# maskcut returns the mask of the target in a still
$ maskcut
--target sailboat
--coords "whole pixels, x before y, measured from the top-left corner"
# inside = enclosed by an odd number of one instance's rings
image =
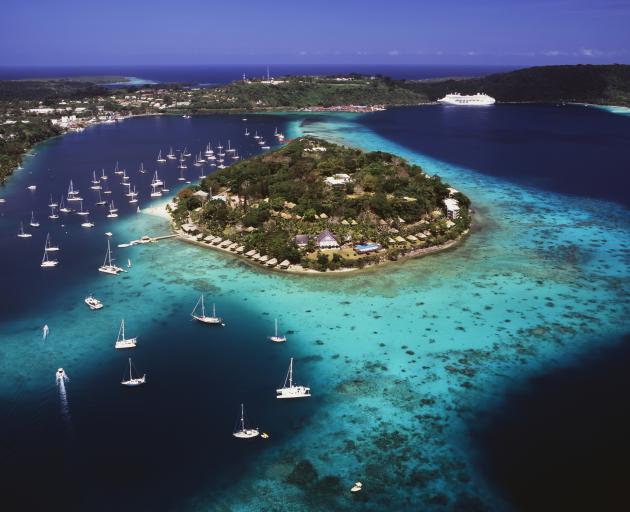
[[[184,176],[184,172],[183,171],[185,167],[184,168],[180,167],[180,178],[179,176],[178,181],[184,181],[186,180]]]
[[[137,198],[138,194],[136,191],[135,184],[132,192],[130,192],[130,196],[131,198],[129,201],[130,204],[135,204],[139,201],[138,200]]]
[[[100,177],[101,180],[107,180],[108,178],[109,177],[105,174],[104,167],[102,170],[102,175]]]
[[[49,252],[47,248],[48,242],[48,238],[45,246],[43,258],[40,266],[43,268],[50,268],[54,267],[59,263],[56,260],[49,258],[48,253]]]
[[[54,245],[52,244],[50,235],[48,232],[46,239],[45,246],[45,250],[48,252],[56,252],[60,250],[59,246]]]
[[[169,159],[172,160],[176,159],[176,156],[173,151],[172,147],[171,146],[169,153],[165,156]]]
[[[58,203],[53,200],[52,194],[50,194],[50,202],[48,206],[51,208],[56,208],[58,205]]]
[[[162,180],[160,179],[158,175],[158,171],[156,170],[153,177],[152,184],[154,184],[157,186],[162,186],[163,184]]]
[[[89,216],[87,216],[84,221],[81,225],[83,227],[90,228],[94,227],[95,224],[91,221],[90,222]]]
[[[24,231],[23,224],[23,222],[21,222],[20,225],[20,229],[17,236],[21,238],[28,238],[32,237],[32,234]]]
[[[191,155],[190,151],[189,153],[186,146],[182,152],[182,156],[185,157],[190,157]]]
[[[170,190],[166,185],[164,180],[163,182],[162,191],[165,192],[170,192]]]
[[[117,339],[115,343],[115,348],[118,349],[135,348],[137,343],[137,337],[127,339],[125,336],[125,327],[124,320],[122,318]]]
[[[73,186],[73,182],[74,181],[70,180],[69,186],[67,194],[67,200],[70,201],[78,201],[82,199],[78,196],[80,190],[76,189],[76,191]]]
[[[302,386],[293,384],[293,358],[290,358],[290,364],[283,386],[276,390],[277,395],[276,398],[281,399],[303,398],[311,396],[309,387]]]
[[[90,188],[93,190],[101,190],[100,180],[96,178],[96,175],[94,170],[93,173],[92,185]]]
[[[95,204],[95,205],[102,206],[106,204],[106,201],[102,199],[101,191],[99,189],[98,194],[98,200]]]
[[[127,187],[127,192],[126,192],[123,194],[127,197],[131,197],[132,194],[131,189],[131,183],[127,182],[126,183],[122,183],[123,186]]]
[[[57,212],[56,213],[56,208],[55,206],[51,206],[51,212],[48,217],[50,219],[54,220],[59,219],[59,216]]]
[[[146,171],[143,166],[143,162],[141,162],[139,170],[139,173],[144,174],[146,173]]]
[[[218,325],[225,326],[222,318],[216,316],[215,306],[213,303],[213,309],[212,316],[206,316],[205,312],[204,299],[203,293],[198,300],[191,314],[192,318],[202,323],[214,325]],[[201,314],[197,314],[197,309],[201,306]]]
[[[210,143],[209,142],[205,151],[205,156],[210,156],[214,154],[212,147]]]
[[[118,160],[115,165],[114,174],[119,175],[123,174],[124,171],[122,171],[119,169],[119,165]]]
[[[226,150],[226,153],[232,153],[236,151],[236,149],[235,148],[231,148],[231,144],[229,139],[228,142],[228,146]]]
[[[245,426],[244,410],[244,406],[245,405],[241,404],[241,415],[240,419],[237,424],[238,425],[234,432],[233,431],[233,436],[240,439],[248,439],[257,437],[259,434],[259,429],[247,428]]]
[[[162,195],[162,193],[158,187],[155,183],[153,183],[151,184],[152,190],[150,194],[150,197],[161,197]]]
[[[106,217],[109,218],[117,218],[118,216],[117,212],[118,210],[114,205],[114,201],[112,200],[110,204],[109,211],[109,212]]]
[[[244,134],[245,136],[249,136],[250,134],[250,133],[247,127],[246,128]]]
[[[166,159],[162,157],[161,149],[158,154],[157,161],[159,163],[165,163],[166,161]]]
[[[240,158],[240,156],[236,152],[232,155],[232,159],[235,160],[239,160]]]
[[[260,139],[261,138],[258,134],[256,129],[254,137],[252,138],[256,139]]]
[[[59,212],[66,213],[70,213],[71,211],[72,210],[65,205],[63,195],[60,200],[60,203]]]
[[[129,358],[129,379],[125,374],[121,383],[123,386],[133,387],[145,384],[146,382],[146,374],[143,374],[142,377],[133,377],[132,370],[133,367],[131,358]]]
[[[80,203],[80,208],[78,212],[77,213],[76,211],[77,215],[83,216],[87,216],[89,213],[89,211],[85,210],[83,210],[82,205],[82,199]]]
[[[129,180],[129,176],[127,175],[126,174],[126,170],[124,169],[123,168],[122,177],[123,182],[120,183],[123,183]]]
[[[101,272],[109,274],[116,275],[121,272],[124,272],[124,269],[113,264],[113,260],[111,255],[111,251],[110,242],[108,238],[107,245],[107,250],[104,262],[102,266],[100,266],[98,270]]]
[[[109,188],[105,188],[103,191],[103,194],[108,195],[112,194],[112,192]]]
[[[46,323],[43,327],[42,332],[42,336],[44,340],[48,337],[49,333],[50,330],[48,325]]]
[[[34,216],[34,212],[32,211],[31,219],[30,222],[30,226],[35,227],[39,227],[40,225],[40,223],[36,220]]]
[[[275,333],[274,335],[269,337],[270,340],[277,343],[286,342],[287,340],[286,336],[280,335],[278,333],[278,322],[276,318],[275,321]]]

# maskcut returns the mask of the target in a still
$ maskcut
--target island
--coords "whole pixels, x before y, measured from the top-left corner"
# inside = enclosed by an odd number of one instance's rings
[[[153,84],[137,85],[136,81],[123,77],[82,77],[0,81],[0,184],[21,164],[23,157],[36,143],[70,131],[81,130],[95,123],[112,123],[132,116],[169,114],[173,115],[280,111],[369,113],[390,107],[431,104],[448,93],[472,94],[485,91],[499,102],[577,103],[616,106],[630,106],[630,65],[575,65],[536,67],[479,77],[420,80],[394,80],[384,76],[366,76],[359,74],[324,76],[297,76],[246,78],[223,85],[203,87],[195,84]]]
[[[429,253],[451,247],[468,232],[471,224],[471,204],[469,198],[442,181],[438,175],[429,176],[420,168],[395,155],[383,152],[366,152],[307,136],[292,140],[277,150],[236,163],[207,177],[198,185],[181,190],[167,207],[175,229],[182,239],[241,256],[266,267],[297,272],[318,272],[350,270]]]

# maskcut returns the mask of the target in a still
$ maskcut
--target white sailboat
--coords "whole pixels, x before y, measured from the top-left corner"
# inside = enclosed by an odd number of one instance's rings
[[[184,173],[183,168],[180,167],[180,178],[179,176],[178,181],[185,181]]]
[[[162,195],[162,193],[156,184],[153,183],[151,184],[152,190],[150,194],[150,197],[161,197]]]
[[[105,174],[104,167],[102,170],[102,175],[100,177],[101,180],[107,180],[108,178],[109,177]]]
[[[53,200],[52,194],[50,194],[50,202],[48,206],[51,208],[55,208],[58,207],[58,203]]]
[[[28,238],[32,237],[32,234],[24,231],[23,222],[20,223],[20,228],[17,236],[21,238]]]
[[[159,163],[165,163],[166,161],[166,159],[162,157],[161,149],[158,154],[157,161]]]
[[[245,136],[249,136],[250,135],[250,131],[249,133],[247,126],[244,133]]]
[[[286,342],[287,338],[283,335],[279,335],[278,332],[278,322],[276,318],[275,320],[275,333],[274,335],[269,337],[270,340],[274,342],[279,343]]]
[[[30,222],[30,226],[35,227],[39,227],[40,225],[40,223],[36,220],[34,216],[34,212],[32,211],[31,219]]]
[[[143,162],[141,162],[139,170],[139,173],[144,174],[146,173],[146,171],[143,166]]]
[[[93,178],[91,182],[93,186],[89,187],[93,190],[99,190],[102,188],[100,184],[100,180],[96,177],[95,171],[93,171]]]
[[[70,213],[71,211],[72,210],[65,205],[63,195],[60,200],[60,203],[59,212],[64,213]]]
[[[231,144],[229,139],[228,142],[228,146],[226,150],[226,153],[232,153],[236,151],[236,149],[235,148],[231,148]]]
[[[133,387],[145,384],[146,382],[146,374],[143,374],[142,377],[133,377],[132,368],[133,367],[131,358],[129,358],[129,379],[125,374],[121,383],[123,386]]]
[[[120,170],[119,167],[118,160],[115,165],[114,174],[119,175],[123,174],[124,171]]]
[[[59,216],[56,210],[56,208],[55,206],[51,206],[51,212],[48,217],[49,219],[54,220],[59,219]]]
[[[171,146],[169,153],[165,156],[169,159],[172,160],[176,159],[176,156],[173,151],[172,147]]]
[[[170,192],[170,191],[169,187],[168,189],[165,183],[165,180],[163,181],[162,192]]]
[[[129,338],[125,338],[125,324],[122,318],[117,339],[115,343],[115,348],[120,349],[135,348],[137,343],[137,337]]]
[[[252,138],[256,139],[260,139],[261,138],[258,134],[256,129],[254,137]]]
[[[59,246],[55,245],[52,244],[50,235],[48,232],[46,239],[45,246],[45,250],[49,252],[57,252],[60,250]]]
[[[187,145],[182,152],[182,156],[185,157],[190,157],[191,155],[191,154],[187,149]]]
[[[50,268],[55,267],[58,263],[58,261],[51,259],[48,255],[48,251],[45,245],[43,258],[40,266],[43,268]]]
[[[102,199],[101,191],[99,189],[98,194],[98,200],[95,204],[95,205],[102,206],[106,204],[106,201]]]
[[[206,316],[205,311],[204,298],[203,293],[198,300],[191,314],[192,318],[202,323],[213,325],[217,325],[226,326],[222,318],[216,316],[215,306],[214,303],[212,307],[213,309],[212,316]],[[197,314],[197,310],[200,306],[201,314]]]
[[[257,437],[259,434],[259,430],[252,428],[246,428],[245,424],[244,411],[244,406],[245,405],[241,404],[241,415],[240,419],[237,424],[237,427],[233,433],[233,436],[240,439],[248,439]]]
[[[109,211],[109,212],[106,217],[109,218],[117,218],[118,216],[118,209],[115,207],[113,199],[110,204]]]
[[[77,213],[76,211],[77,215],[83,216],[87,216],[89,213],[89,211],[85,210],[83,210],[82,205],[82,199],[80,203],[80,208],[78,212]]]
[[[154,176],[152,182],[154,184],[157,186],[162,186],[163,184],[162,180],[159,177],[157,169],[154,174]]]
[[[113,264],[113,259],[111,255],[111,251],[110,242],[108,238],[107,245],[107,250],[104,262],[102,266],[100,266],[98,270],[101,272],[113,275],[116,275],[121,272],[124,272],[124,269]]]
[[[130,204],[135,204],[138,202],[137,195],[138,197],[138,193],[136,191],[135,184],[133,190],[133,191],[130,192],[130,196],[131,198],[129,201]]]
[[[294,385],[293,380],[293,358],[290,358],[290,364],[283,386],[275,391],[277,394],[276,398],[281,399],[306,398],[311,396],[309,387]]]
[[[72,180],[70,180],[69,186],[67,194],[67,200],[70,201],[78,201],[82,199],[77,195],[79,194],[79,190],[78,189],[74,189]]]
[[[130,179],[128,175],[126,175],[126,171],[127,170],[123,169],[122,178],[123,182],[120,182],[123,184]]]
[[[87,228],[91,228],[95,226],[95,225],[89,218],[89,216],[86,216],[84,220],[85,221],[81,223],[81,226]]]

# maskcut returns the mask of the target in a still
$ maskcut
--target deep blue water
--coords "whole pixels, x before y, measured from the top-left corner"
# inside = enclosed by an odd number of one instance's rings
[[[474,169],[482,173],[510,180],[520,184],[560,193],[613,201],[630,206],[630,152],[627,145],[630,140],[630,122],[627,116],[616,115],[599,109],[576,106],[501,105],[482,109],[467,109],[443,106],[430,106],[420,109],[400,108],[363,116],[360,122],[370,129],[407,147],[444,161]]]
[[[471,425],[472,435],[479,447],[481,465],[503,493],[506,499],[519,510],[533,511],[556,510],[589,511],[598,510],[607,511],[620,510],[627,499],[627,465],[630,458],[630,402],[624,398],[630,386],[630,336],[623,344],[605,348],[553,373],[541,375],[531,379],[523,387],[506,394],[500,410],[479,418],[477,424]]]
[[[140,206],[147,206],[151,173],[138,174],[139,163],[153,171],[157,149],[189,147],[194,154],[209,141],[231,140],[243,157],[258,152],[256,145],[243,137],[241,116],[202,116],[189,119],[163,116],[131,119],[116,125],[100,125],[38,146],[39,155],[24,166],[0,192],[8,201],[0,207],[0,267],[3,296],[0,318],[4,343],[19,339],[20,347],[0,345],[0,365],[20,364],[19,377],[2,382],[0,409],[0,451],[4,461],[2,505],[25,510],[178,510],[189,497],[221,488],[240,479],[266,445],[233,443],[229,435],[242,400],[255,424],[272,432],[270,457],[282,456],[281,446],[317,419],[328,424],[325,408],[334,408],[335,395],[288,406],[273,399],[273,390],[285,372],[288,351],[297,345],[271,348],[264,340],[275,312],[266,307],[267,285],[290,290],[283,313],[307,323],[306,309],[317,311],[319,303],[303,303],[292,281],[262,279],[245,267],[243,273],[256,289],[256,295],[243,296],[239,289],[225,294],[243,265],[231,258],[224,266],[185,245],[170,253],[168,245],[114,251],[123,265],[129,253],[135,265],[128,275],[113,278],[96,273],[105,251],[104,230],[115,231],[115,244],[145,233],[134,231],[135,207],[127,204],[112,168],[118,160],[142,195]],[[570,475],[596,475],[592,470],[618,463],[609,447],[588,443],[595,431],[600,439],[615,439],[615,453],[628,453],[618,427],[628,424],[628,409],[619,405],[628,386],[624,378],[608,379],[630,365],[629,351],[608,352],[600,361],[583,360],[578,368],[559,375],[560,386],[552,375],[534,382],[526,394],[508,396],[514,407],[504,406],[475,427],[474,439],[484,461],[483,470],[517,508],[534,509],[551,492],[560,497],[571,481]],[[419,152],[533,186],[541,186],[541,182],[503,171],[508,160],[516,166],[532,147],[542,154],[553,154],[555,143],[563,147],[563,159],[576,169],[595,151],[588,142],[595,128],[610,134],[611,146],[598,142],[599,169],[620,184],[625,178],[616,163],[626,161],[627,150],[613,135],[625,132],[629,119],[602,112],[523,106],[500,106],[486,110],[448,110],[448,122],[438,130],[439,108],[399,109],[359,118],[386,138]],[[137,365],[148,372],[149,385],[137,390],[121,389],[117,382],[125,366],[126,354],[112,353],[120,312],[132,317],[129,328],[140,337],[140,345],[132,354]],[[72,214],[57,226],[46,219],[48,194],[63,194],[71,177],[86,199],[97,227],[87,232]],[[315,337],[326,338],[326,346],[360,362],[359,356],[345,339],[358,337],[346,326],[337,332],[340,340],[328,339],[342,316],[344,296],[333,292],[325,296],[339,315],[318,320],[323,326],[301,336],[306,347],[319,356]],[[91,204],[90,171],[105,168],[121,217],[111,222]],[[211,331],[188,321],[191,307],[202,289],[216,300],[229,327]],[[61,414],[52,375],[60,364],[69,369],[70,419]],[[46,231],[62,246],[60,267],[48,273],[38,267]],[[250,116],[249,126],[270,137],[275,126],[284,130],[293,116]],[[29,241],[15,237],[20,219],[27,225],[32,209],[43,225]],[[82,297],[94,291],[108,306],[94,315],[81,305]],[[563,183],[553,159],[540,157],[537,162],[551,182]],[[556,489],[548,486],[549,475],[539,469],[546,464],[570,477]],[[352,312],[357,324],[371,325],[373,310],[384,311],[381,304]],[[516,145],[507,145],[497,164],[490,155],[500,150],[509,117]],[[159,174],[174,190],[178,172],[170,162]],[[52,324],[52,336],[44,345],[38,334],[44,321]],[[394,333],[407,312],[387,313]],[[447,145],[447,139],[466,142],[465,131],[478,133],[474,143]],[[570,448],[580,443],[591,448],[584,458],[576,457]],[[459,286],[466,273],[450,277],[449,286]],[[433,320],[422,318],[416,328],[434,327]],[[574,441],[561,450],[567,428]],[[199,171],[191,165],[185,175],[192,179]],[[59,333],[71,334],[77,339],[59,341]],[[366,295],[381,293],[362,283]],[[513,290],[527,301],[527,292],[515,286]],[[436,327],[436,337],[448,336],[443,327]],[[312,290],[304,284],[304,296],[312,299]],[[597,399],[599,408],[589,417],[591,405]],[[39,188],[33,193],[24,188],[33,182]],[[381,274],[374,284],[396,276]],[[426,289],[427,302],[439,298]],[[590,500],[603,486],[593,486]],[[546,453],[559,445],[558,452],[551,457]],[[305,128],[316,117],[303,120]]]
[[[161,82],[182,82],[198,84],[221,84],[240,79],[244,73],[249,77],[266,75],[266,66],[246,64],[227,66],[129,66],[33,67],[0,67],[0,79],[17,79],[65,76],[105,75],[130,76]],[[459,76],[478,76],[515,69],[513,66],[455,66],[451,65],[439,66],[432,65],[422,66],[411,65],[405,66],[348,64],[344,65],[270,65],[270,73],[275,76],[288,75],[326,75],[346,73],[380,74],[398,79],[417,79]]]

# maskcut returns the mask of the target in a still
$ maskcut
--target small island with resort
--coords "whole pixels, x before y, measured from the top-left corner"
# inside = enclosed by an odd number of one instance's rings
[[[185,240],[240,256],[265,267],[295,272],[324,272],[356,269],[438,251],[450,247],[468,233],[471,223],[470,199],[442,181],[438,175],[429,176],[420,167],[392,154],[381,152],[365,152],[308,136],[299,138],[274,151],[236,163],[205,178],[200,185],[182,189],[166,207],[171,216],[175,231]]]

